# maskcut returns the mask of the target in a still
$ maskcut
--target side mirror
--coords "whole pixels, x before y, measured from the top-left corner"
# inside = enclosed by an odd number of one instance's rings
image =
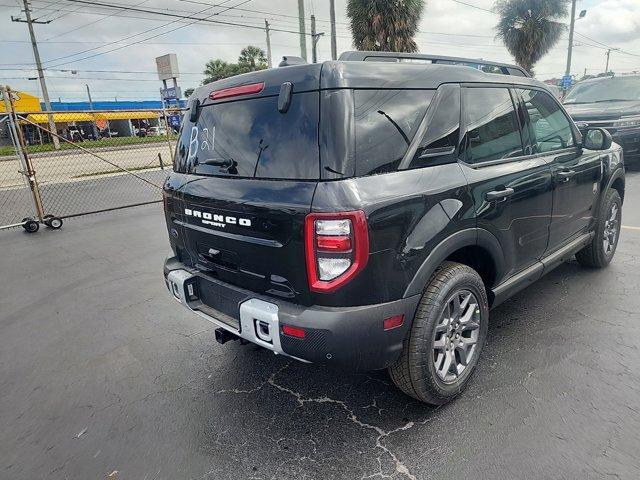
[[[588,128],[584,131],[583,138],[583,147],[590,150],[608,150],[611,146],[612,142],[612,138],[610,133],[606,129],[600,128]]]

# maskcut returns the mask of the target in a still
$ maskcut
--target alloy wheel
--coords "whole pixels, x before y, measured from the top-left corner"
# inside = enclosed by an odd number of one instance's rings
[[[475,295],[467,290],[459,290],[454,293],[446,303],[434,332],[433,347],[433,361],[437,375],[445,383],[454,383],[471,363],[476,355],[480,324],[480,312],[479,303]]]
[[[609,213],[605,222],[605,226],[603,234],[603,248],[604,252],[607,256],[611,254],[615,247],[619,231],[619,205],[614,202],[611,206]]]

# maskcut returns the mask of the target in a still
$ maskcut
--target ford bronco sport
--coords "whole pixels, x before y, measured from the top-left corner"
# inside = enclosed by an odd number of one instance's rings
[[[353,61],[336,61],[253,72],[202,86],[191,96],[177,146],[174,169],[164,185],[165,214],[173,254],[163,265],[167,286],[178,301],[217,327],[216,340],[242,339],[300,361],[347,366],[356,369],[389,369],[392,380],[406,393],[431,405],[448,402],[468,384],[486,339],[490,310],[573,255],[583,266],[605,267],[616,252],[624,193],[623,155],[606,130],[591,127],[581,132],[543,84],[527,77],[489,74],[464,66]]]

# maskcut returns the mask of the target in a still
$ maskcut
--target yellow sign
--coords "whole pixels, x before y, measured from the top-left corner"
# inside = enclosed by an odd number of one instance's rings
[[[40,112],[41,108],[40,101],[38,97],[28,94],[24,92],[11,91],[14,99],[14,107],[17,112]],[[0,102],[0,112],[6,112],[4,102]]]

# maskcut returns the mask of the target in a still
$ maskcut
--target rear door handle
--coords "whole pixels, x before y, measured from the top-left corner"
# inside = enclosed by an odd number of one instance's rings
[[[573,170],[562,170],[556,173],[556,177],[559,181],[564,182],[568,182],[572,177],[576,175],[576,172]]]
[[[512,188],[504,188],[506,189],[491,191],[486,193],[485,196],[486,200],[489,201],[503,200],[510,196],[514,194],[515,190]]]

